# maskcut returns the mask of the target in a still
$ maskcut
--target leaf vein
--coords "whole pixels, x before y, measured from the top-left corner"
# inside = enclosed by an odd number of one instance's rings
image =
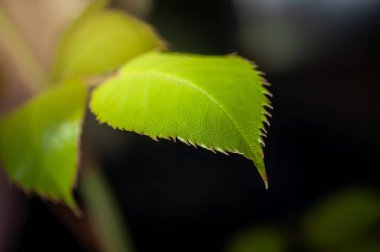
[[[209,94],[204,90],[195,84],[190,81],[182,79],[181,78],[157,72],[153,72],[152,71],[148,72],[142,72],[144,73],[136,72],[130,72],[126,73],[125,77],[140,76],[148,76],[155,77],[168,80],[188,87],[191,88],[204,96],[209,100],[223,112],[231,122],[236,129],[244,143],[248,149],[250,153],[250,158],[253,158],[251,149],[249,144],[241,130],[237,125],[231,116],[223,106],[214,97]]]

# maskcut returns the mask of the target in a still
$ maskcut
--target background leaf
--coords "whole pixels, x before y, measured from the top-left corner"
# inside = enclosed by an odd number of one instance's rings
[[[113,70],[132,58],[147,51],[157,48],[165,48],[164,44],[154,32],[151,27],[139,20],[122,12],[106,10],[101,9],[104,5],[103,0],[88,7],[67,31],[61,41],[52,75],[54,81],[75,77],[87,77]]]
[[[229,252],[283,252],[288,251],[287,248],[286,234],[281,231],[275,229],[271,227],[260,227],[253,229],[244,231],[236,235],[230,242],[227,247],[226,251]]]
[[[368,190],[359,188],[348,191],[344,191],[330,197],[310,213],[306,217],[304,226],[306,237],[309,243],[315,247],[334,250],[338,247],[346,247],[353,251],[358,244],[365,242],[370,233],[371,229],[379,223],[380,219],[380,199],[376,194]],[[364,249],[359,251],[365,251]]]
[[[263,159],[262,138],[267,113],[264,106],[270,106],[266,94],[270,94],[263,86],[264,81],[250,63],[240,57],[234,56],[221,57],[215,56],[201,56],[152,52],[140,57],[124,66],[117,77],[111,79],[96,89],[92,95],[91,108],[101,122],[105,122],[114,127],[145,134],[153,138],[177,138],[183,142],[201,146],[208,149],[223,152],[239,153],[253,160],[265,182],[267,181]]]
[[[71,194],[76,177],[78,161],[79,141],[86,100],[86,89],[82,83],[70,82],[48,90],[2,120],[0,126],[0,158],[10,179],[25,190],[34,192],[54,200],[63,200],[74,209],[75,203]]]

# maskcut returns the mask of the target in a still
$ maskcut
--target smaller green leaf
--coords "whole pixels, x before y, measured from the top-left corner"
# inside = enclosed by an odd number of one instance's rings
[[[264,106],[270,106],[266,95],[270,93],[264,88],[265,81],[249,62],[237,56],[204,56],[184,54],[152,52],[137,58],[124,66],[116,77],[110,79],[96,89],[93,93],[90,104],[91,109],[101,122],[105,122],[113,127],[141,133],[154,138],[178,139],[186,143],[225,153],[237,153],[253,160],[266,185],[267,180],[263,158],[262,146],[267,112]]]
[[[75,202],[72,196],[72,190],[76,179],[78,160],[79,142],[82,120],[84,115],[87,91],[83,84],[73,81],[46,91],[1,120],[0,127],[0,159],[10,179],[26,191],[31,191],[54,200],[60,200],[75,208]]]
[[[119,11],[101,10],[104,4],[102,0],[100,3],[92,5],[83,12],[82,16],[79,17],[67,31],[61,41],[52,75],[54,81],[77,77],[88,77],[101,74],[115,69],[127,61],[145,52],[158,48],[162,49],[166,46],[155,33],[150,26],[125,13]]]

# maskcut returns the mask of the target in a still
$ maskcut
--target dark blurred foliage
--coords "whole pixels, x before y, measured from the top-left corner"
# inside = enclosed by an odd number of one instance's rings
[[[170,42],[172,50],[208,54],[224,54],[236,52],[256,61],[272,85],[274,111],[265,150],[270,189],[266,191],[252,163],[235,155],[227,156],[164,141],[155,142],[146,137],[112,130],[104,125],[98,126],[92,117],[88,117],[84,139],[92,147],[106,174],[118,200],[138,251],[223,251],[232,237],[242,230],[263,226],[270,230],[272,226],[280,225],[287,230],[295,230],[302,222],[303,216],[319,202],[337,190],[359,185],[379,193],[380,178],[379,133],[379,104],[380,100],[379,73],[380,40],[378,34],[380,26],[380,6],[374,1],[288,1],[242,0],[238,1],[218,0],[157,0],[147,20]],[[65,228],[38,199],[32,199],[18,251],[48,250],[61,251],[80,251],[80,246]],[[292,250],[309,251],[304,246]],[[265,231],[262,240],[271,239]]]
[[[298,220],[293,219],[291,226],[287,222],[268,225],[269,224],[247,228],[239,232],[231,239],[226,248],[227,252],[241,252],[258,251],[275,252],[298,251],[326,251],[349,252],[375,252],[380,251],[380,241],[378,237],[380,230],[380,200],[379,195],[368,190],[359,187],[355,187],[334,193],[325,199],[321,200],[305,213],[297,217]]]

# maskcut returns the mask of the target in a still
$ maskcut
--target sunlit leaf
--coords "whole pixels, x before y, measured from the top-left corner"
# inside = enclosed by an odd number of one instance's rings
[[[67,31],[61,41],[57,56],[53,73],[53,80],[60,80],[75,77],[87,77],[100,74],[115,69],[127,61],[138,55],[156,48],[164,48],[164,44],[154,32],[151,27],[139,20],[122,12],[116,11],[102,10],[105,1],[97,1],[101,3],[92,5],[84,11],[83,15],[79,17]]]
[[[10,179],[25,190],[34,192],[53,200],[60,200],[65,202],[74,209],[75,203],[71,195],[76,178],[78,161],[79,141],[86,100],[86,89],[82,83],[72,82],[63,84],[58,87],[46,91],[1,120],[0,129],[0,159]]]
[[[153,138],[179,139],[183,142],[222,152],[239,153],[253,160],[262,177],[266,181],[262,147],[265,128],[266,114],[265,106],[270,106],[266,95],[268,91],[262,86],[265,82],[249,62],[237,56],[200,56],[180,54],[152,52],[140,57],[125,65],[120,71],[117,76],[109,80],[94,91],[90,105],[92,110],[101,122],[105,122],[113,127],[136,132],[147,135]]]

